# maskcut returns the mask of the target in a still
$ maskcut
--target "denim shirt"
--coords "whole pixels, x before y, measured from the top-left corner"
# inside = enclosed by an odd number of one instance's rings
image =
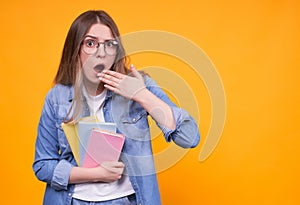
[[[43,204],[46,205],[70,205],[72,200],[72,195],[74,188],[74,184],[68,184],[71,168],[77,165],[65,135],[62,129],[61,124],[64,120],[71,106],[74,90],[72,86],[66,86],[57,84],[47,94],[38,127],[38,133],[36,141],[35,157],[33,165],[33,169],[37,178],[47,184]],[[126,139],[121,156],[121,160],[125,165],[125,174],[128,174],[132,185],[136,194],[137,204],[146,205],[157,205],[161,204],[159,191],[153,157],[149,127],[146,110],[141,105],[134,101],[125,98],[108,90],[104,103],[103,108],[104,117],[106,122],[113,122],[117,124],[117,132],[125,135]],[[178,145],[184,148],[191,148],[196,146],[199,142],[200,137],[197,124],[191,116],[184,110],[175,106],[161,89],[156,84],[149,76],[144,77],[146,88],[171,107],[176,124],[176,128],[173,131],[156,123],[162,131],[167,142],[173,141]],[[82,116],[89,116],[88,107],[84,99]]]

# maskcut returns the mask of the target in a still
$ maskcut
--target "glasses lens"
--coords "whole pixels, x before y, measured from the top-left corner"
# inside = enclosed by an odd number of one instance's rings
[[[109,40],[111,41],[106,41],[105,44],[105,50],[107,55],[115,55],[117,52],[118,46],[118,42],[114,40]]]
[[[118,48],[118,43],[116,40],[112,40],[106,41],[103,43],[97,42],[96,40],[92,39],[87,39],[83,41],[83,43],[82,48],[85,53],[89,55],[91,55],[95,54],[98,50],[99,49],[104,49],[105,53],[108,55],[116,55]]]
[[[97,51],[97,47],[98,43],[95,40],[91,39],[86,39],[85,41],[84,39],[83,46],[83,50],[86,54],[90,55],[96,53]]]

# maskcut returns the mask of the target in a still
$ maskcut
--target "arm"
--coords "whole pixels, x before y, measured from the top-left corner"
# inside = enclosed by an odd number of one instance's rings
[[[105,84],[104,86],[110,90],[129,99],[137,101],[151,116],[162,130],[167,141],[173,140],[178,145],[185,148],[191,147],[195,147],[199,142],[200,137],[197,125],[194,120],[186,111],[175,106],[168,97],[152,79],[146,76],[145,79],[137,72],[133,66],[131,68],[133,75],[133,77],[112,71],[107,70],[99,74],[100,80]]]
[[[134,96],[133,99],[134,100],[140,104],[151,116],[158,124],[171,130],[174,130],[176,127],[176,123],[175,123],[171,107],[147,89],[143,89]]]
[[[58,138],[57,125],[55,120],[55,116],[53,108],[53,96],[53,90],[48,93],[44,105],[38,127],[38,131],[35,148],[35,157],[33,165],[33,169],[37,178],[51,185],[51,187],[57,190],[67,189],[69,173],[73,165],[69,162],[63,159],[60,159],[59,147]]]
[[[162,124],[156,122],[157,124],[163,132],[165,137],[168,142],[173,141],[179,146],[186,148],[192,148],[198,145],[200,139],[200,135],[199,131],[198,126],[194,119],[190,116],[188,112],[183,109],[176,106],[163,91],[152,79],[146,76],[145,81],[148,90],[168,105],[170,106],[173,116],[175,123],[175,129],[170,129]]]
[[[175,129],[175,122],[173,116],[172,111],[169,105],[164,102],[148,90],[145,85],[143,78],[134,67],[132,64],[131,69],[133,77],[128,76],[112,71],[107,70],[103,71],[100,75],[100,80],[105,83],[105,87],[111,90],[116,93],[133,100],[137,102],[150,114],[153,119],[163,126],[171,129]]]
[[[119,179],[123,171],[124,165],[119,162],[108,163],[95,168],[83,168],[74,166],[71,162],[61,158],[59,150],[59,145],[57,131],[57,127],[58,125],[55,119],[57,118],[54,111],[53,96],[57,96],[57,93],[50,91],[46,98],[42,113],[38,127],[38,133],[36,141],[35,153],[35,157],[33,165],[33,169],[38,179],[51,185],[52,188],[56,190],[67,190],[67,186],[72,183],[92,182],[99,181],[113,181]]]
[[[69,183],[72,184],[90,182],[112,182],[117,180],[121,178],[124,168],[124,164],[121,162],[107,162],[100,164],[102,165],[94,168],[72,167],[69,179]]]

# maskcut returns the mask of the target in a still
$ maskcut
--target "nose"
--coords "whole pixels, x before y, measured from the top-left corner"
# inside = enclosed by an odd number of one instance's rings
[[[99,44],[96,55],[97,57],[104,58],[106,54],[105,51],[105,49],[104,44],[100,43]]]

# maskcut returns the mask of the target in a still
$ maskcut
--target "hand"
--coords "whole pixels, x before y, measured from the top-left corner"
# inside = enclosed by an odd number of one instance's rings
[[[98,179],[95,181],[109,182],[113,182],[120,179],[124,170],[124,164],[121,162],[103,162],[101,165],[95,168],[94,168],[97,175],[99,175]]]
[[[131,65],[130,69],[131,69],[133,76],[130,76],[119,73],[114,71],[106,70],[98,74],[100,80],[104,83],[104,87],[105,87],[110,90],[129,99],[133,99],[133,101],[137,93],[141,91],[146,88],[142,75],[135,69],[133,65]]]

